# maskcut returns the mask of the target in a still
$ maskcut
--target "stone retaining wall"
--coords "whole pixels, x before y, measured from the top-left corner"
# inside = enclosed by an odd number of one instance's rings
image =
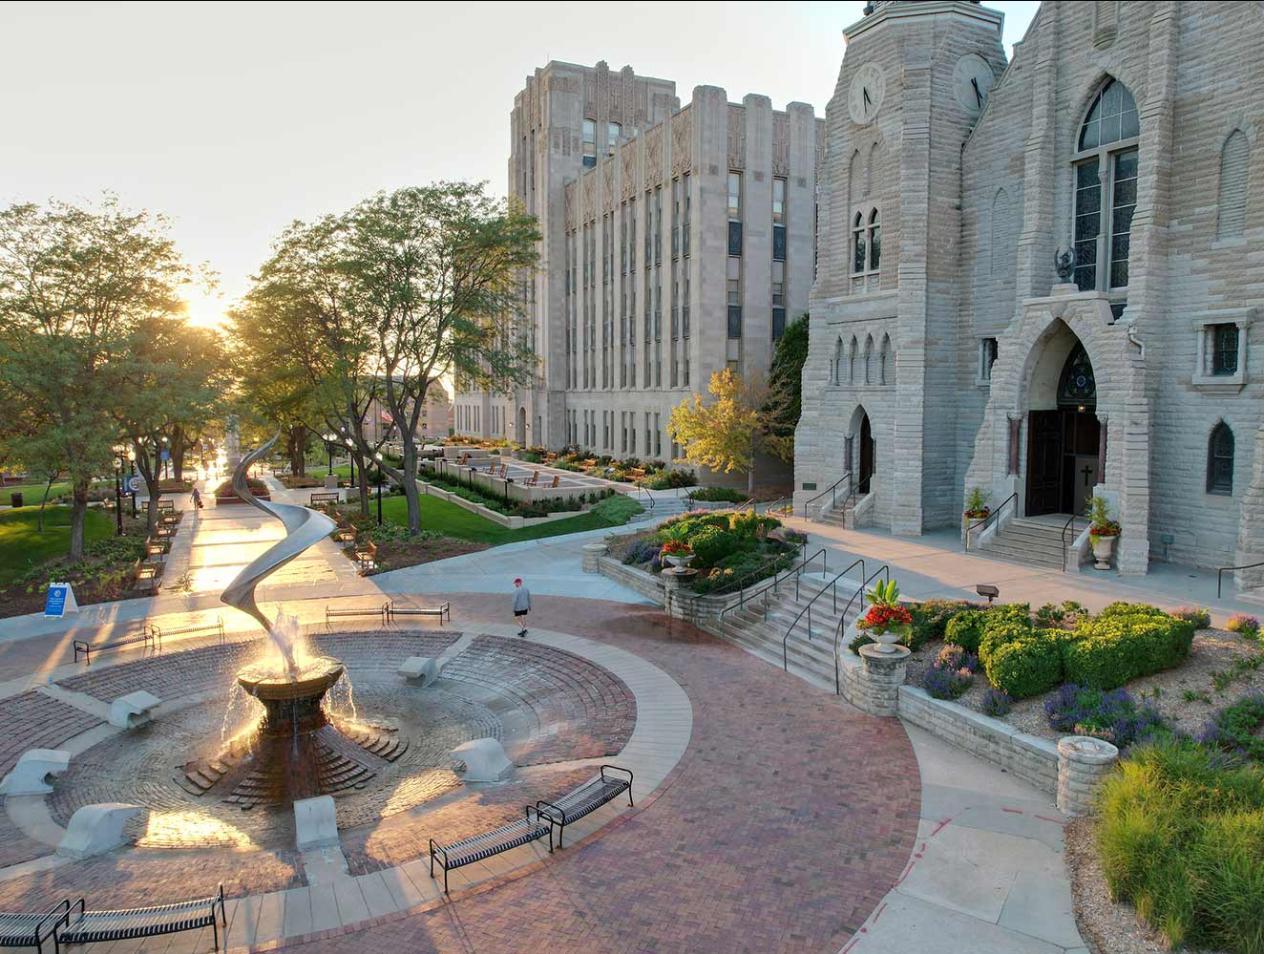
[[[452,493],[432,484],[419,480],[418,485],[419,491],[424,495],[430,495],[447,501],[463,509],[510,529],[529,527],[577,516],[587,511],[582,510],[551,513],[544,517],[530,518],[502,514]]]

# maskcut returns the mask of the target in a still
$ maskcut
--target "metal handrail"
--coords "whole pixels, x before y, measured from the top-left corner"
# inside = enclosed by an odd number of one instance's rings
[[[809,601],[807,605],[801,609],[783,635],[783,669],[788,672],[788,639],[802,617],[806,613],[808,618],[807,625],[808,641],[812,640],[811,619],[811,611],[814,604],[828,589],[831,593],[832,611],[837,614],[837,603],[836,586],[838,581],[859,564],[862,580],[865,574],[863,558],[858,558],[844,570],[839,573]],[[798,594],[796,580],[796,599]]]
[[[890,570],[888,564],[884,564],[867,577],[849,601],[840,617],[836,629],[834,640],[834,663],[836,687],[836,695],[841,695],[840,658],[839,652],[841,639],[846,629],[847,615],[853,603],[859,598],[861,612],[864,608],[864,601],[868,585],[880,575],[884,575],[888,583],[890,579]]]
[[[845,497],[844,504],[853,494],[851,487],[851,471],[848,471],[830,486],[805,502],[803,514],[804,518],[808,517],[809,510],[810,506],[826,494],[831,494],[831,509],[835,508],[837,503],[836,496],[837,487],[844,481],[848,482],[849,495]]]
[[[988,516],[973,524],[969,525],[966,529],[964,549],[968,552],[969,548],[970,536],[972,531],[981,527],[985,528],[988,524],[997,519],[1007,505],[1012,502],[1016,502],[1018,494],[1013,492],[996,510],[990,512]]]
[[[1245,565],[1220,567],[1217,571],[1217,599],[1221,599],[1221,593],[1223,574],[1226,572],[1264,567],[1264,561]]]
[[[769,583],[748,594],[743,590],[739,591],[739,600],[735,608],[744,608],[745,601],[754,598],[771,590],[778,590],[782,582],[793,574],[797,576],[818,557],[822,558],[822,573],[827,572],[828,550],[822,547],[818,551],[786,570],[775,574]],[[721,611],[718,618],[723,618],[728,611],[733,609],[735,605],[730,605]],[[804,543],[803,550],[807,549]]]
[[[1069,519],[1064,525],[1061,538],[1062,546],[1062,571],[1066,573],[1067,549],[1067,536],[1068,530],[1074,531],[1074,522],[1078,519],[1078,515],[1072,514]],[[1072,542],[1076,536],[1072,532]]]

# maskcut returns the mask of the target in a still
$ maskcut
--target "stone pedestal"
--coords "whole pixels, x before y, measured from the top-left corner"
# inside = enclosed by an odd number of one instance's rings
[[[875,644],[860,647],[862,666],[855,699],[850,700],[867,714],[892,718],[898,714],[898,692],[905,679],[907,661],[911,653],[907,647],[897,645],[894,652],[881,652]]]
[[[413,656],[406,659],[399,668],[398,672],[412,685],[423,687],[428,685],[438,678],[440,668],[437,660],[432,657]]]
[[[334,801],[331,796],[325,795],[293,802],[296,828],[296,841],[298,850],[302,852],[339,845],[339,840]]]
[[[1070,815],[1082,815],[1091,811],[1096,792],[1101,782],[1114,768],[1118,760],[1119,752],[1116,746],[1104,740],[1086,736],[1071,736],[1060,739],[1057,745],[1058,763],[1057,807],[1064,813]]]
[[[70,754],[64,750],[32,749],[22,754],[13,768],[0,783],[0,795],[9,796],[38,795],[48,794],[53,791],[52,780],[63,773],[69,768]]]
[[[683,592],[683,586],[697,574],[696,570],[683,567],[667,567],[660,572],[664,582],[665,611],[670,618],[685,620],[689,619],[692,615],[690,611],[690,600]]]
[[[139,690],[117,698],[111,704],[108,721],[110,725],[127,730],[132,730],[148,724],[153,718],[153,710],[160,705],[162,700],[147,691]]]
[[[57,849],[57,855],[77,860],[106,853],[127,843],[124,830],[128,822],[143,811],[138,805],[122,803],[105,803],[84,806],[76,810]]]
[[[337,474],[327,474],[324,478],[324,489],[327,491],[337,491],[339,488],[339,478]]]
[[[514,765],[507,756],[501,743],[496,739],[490,737],[471,740],[452,750],[451,757],[456,764],[453,768],[468,782],[491,782],[504,780],[513,773]]]
[[[603,542],[595,542],[582,545],[582,572],[595,574],[600,572],[598,563],[599,559],[608,553],[608,545]]]

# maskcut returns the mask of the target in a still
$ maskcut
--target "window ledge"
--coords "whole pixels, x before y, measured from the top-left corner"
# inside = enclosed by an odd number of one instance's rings
[[[985,379],[976,375],[974,382],[974,386],[978,388],[990,389],[991,379]]]
[[[1194,375],[1191,380],[1193,387],[1206,393],[1215,394],[1234,394],[1240,392],[1246,384],[1245,374],[1241,372],[1233,375],[1218,375],[1214,376]]]

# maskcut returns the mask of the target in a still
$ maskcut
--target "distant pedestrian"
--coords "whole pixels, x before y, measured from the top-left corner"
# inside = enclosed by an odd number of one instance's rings
[[[196,486],[194,486],[191,494],[191,498],[195,508],[199,510],[203,508],[202,498],[200,492]]]
[[[524,585],[522,578],[516,578],[514,582],[513,613],[516,623],[522,627],[517,635],[524,638],[527,634],[526,619],[531,607],[531,599],[529,591]]]

